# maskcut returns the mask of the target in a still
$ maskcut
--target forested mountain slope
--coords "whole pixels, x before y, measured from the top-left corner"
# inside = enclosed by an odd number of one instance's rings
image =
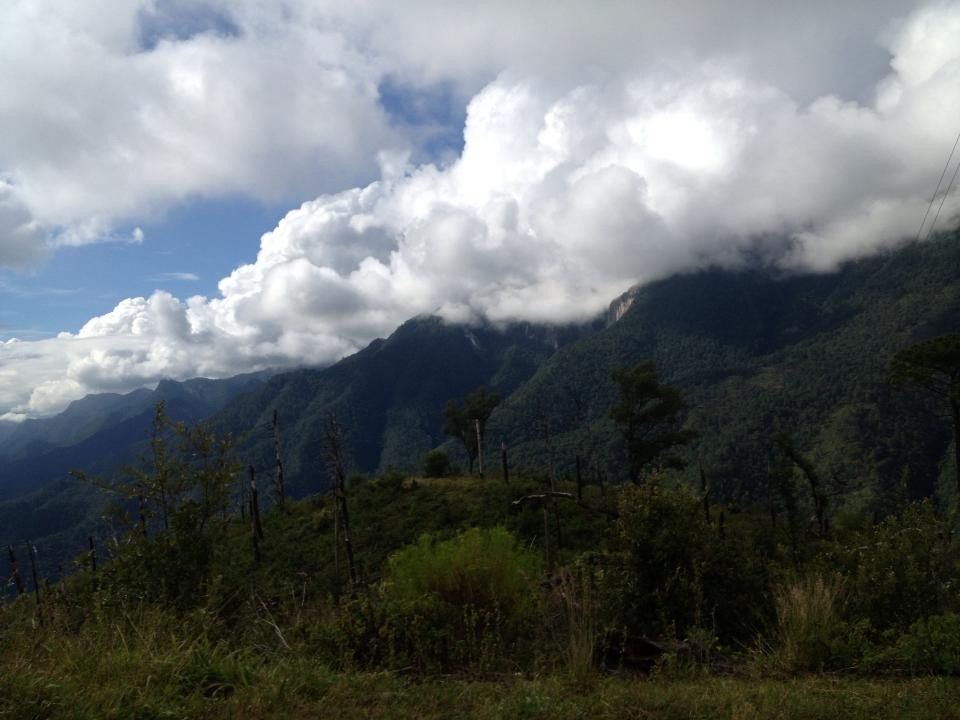
[[[273,436],[270,427],[274,408],[279,413],[286,474],[294,494],[317,491],[326,484],[321,438],[322,423],[333,414],[344,428],[353,470],[369,473],[391,467],[405,471],[418,471],[423,454],[443,441],[441,412],[448,399],[459,398],[483,384],[506,396],[531,376],[556,349],[590,331],[589,326],[553,328],[523,324],[501,329],[487,326],[469,327],[448,324],[436,317],[425,316],[412,319],[396,330],[388,339],[374,341],[370,346],[330,367],[319,370],[306,369],[277,376],[255,392],[237,398],[214,418],[216,426],[239,437],[239,450],[245,461],[260,467],[272,467],[274,454]]]
[[[634,290],[616,303],[623,316],[608,327],[557,352],[494,413],[488,431],[491,444],[507,441],[519,463],[547,465],[544,419],[549,419],[554,461],[569,470],[577,453],[622,478],[616,430],[605,417],[616,396],[610,371],[647,357],[655,358],[663,380],[684,389],[689,407],[687,425],[701,434],[687,453],[694,467],[701,462],[714,490],[729,498],[764,494],[774,458],[772,436],[787,432],[840,493],[860,489],[862,497],[882,501],[906,474],[915,495],[932,492],[949,444],[948,425],[935,415],[936,405],[912,391],[892,387],[886,380],[892,355],[916,341],[960,329],[960,236],[953,234],[845,265],[833,274],[788,276],[760,270],[736,272],[713,270],[678,276]]]

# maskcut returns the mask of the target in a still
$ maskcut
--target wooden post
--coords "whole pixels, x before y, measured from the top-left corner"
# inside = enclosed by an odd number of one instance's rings
[[[581,459],[579,453],[575,457],[576,485],[578,502],[582,502],[583,498],[582,497],[583,486],[581,470]]]
[[[89,556],[91,568],[91,571],[95,573],[97,570],[97,559],[94,540],[92,535],[88,535],[89,552]]]
[[[703,504],[706,523],[709,525],[711,521],[710,505],[709,488],[706,476],[703,468],[702,461],[698,460],[699,472],[701,484],[701,490],[703,497]]]
[[[474,419],[477,443],[479,477],[483,480],[483,467],[482,444],[482,439],[480,427],[480,419]]]
[[[509,484],[509,468],[508,461],[507,448],[505,442],[501,442],[501,457],[503,477],[505,484]]]
[[[12,545],[8,545],[8,549],[11,568],[11,573],[13,581],[17,590],[17,595],[22,595],[24,592],[24,587],[21,575],[19,569],[14,550]]]
[[[275,450],[276,470],[276,491],[277,503],[282,507],[285,503],[285,493],[283,464],[281,454],[280,431],[277,408],[273,410],[273,426]]]
[[[44,626],[44,619],[40,586],[36,563],[36,552],[35,547],[32,543],[28,543],[28,551],[31,562],[32,576],[34,587],[38,617],[40,626]]]

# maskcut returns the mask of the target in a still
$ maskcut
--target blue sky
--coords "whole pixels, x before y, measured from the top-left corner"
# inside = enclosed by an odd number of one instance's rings
[[[242,197],[189,201],[165,214],[161,219],[141,225],[145,239],[140,243],[118,241],[61,249],[39,268],[31,273],[19,273],[9,270],[0,271],[0,340],[16,337],[30,339],[53,336],[63,331],[76,332],[92,317],[108,312],[123,298],[150,295],[155,289],[166,289],[180,296],[216,294],[219,280],[240,264],[255,260],[261,234],[273,228],[286,211],[286,207],[265,205]],[[133,228],[121,228],[122,235],[127,237]]]
[[[0,5],[0,306],[0,422],[53,413],[87,392],[126,391],[160,381],[334,362],[420,313],[435,313],[451,322],[580,322],[595,316],[615,297],[635,284],[710,265],[737,267],[756,256],[790,271],[819,272],[913,237],[957,132],[960,100],[960,1],[880,0],[804,3],[613,0],[600,5],[573,0],[460,4],[437,0],[330,2],[323,0],[10,0]],[[953,224],[960,210],[957,190],[945,194],[941,225]]]
[[[192,295],[216,296],[218,282],[237,266],[255,261],[261,235],[273,229],[290,208],[312,198],[288,196],[272,204],[237,195],[225,197],[185,199],[163,213],[155,213],[136,224],[121,224],[115,229],[119,240],[61,249],[37,268],[26,273],[0,268],[0,341],[14,337],[24,339],[51,338],[62,331],[77,333],[89,318],[109,312],[122,298],[146,296],[161,288],[183,298]],[[391,124],[415,140],[411,162],[445,164],[458,155],[463,145],[464,102],[448,82],[422,87],[411,85],[388,75],[378,84],[379,102]],[[232,27],[218,15],[200,14],[176,26],[177,36],[189,38],[200,29],[212,26],[225,31]],[[153,22],[140,42],[151,48],[176,18],[164,15],[163,26]],[[128,242],[136,227],[143,232],[143,242]]]

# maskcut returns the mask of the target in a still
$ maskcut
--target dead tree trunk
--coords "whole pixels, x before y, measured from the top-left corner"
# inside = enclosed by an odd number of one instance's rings
[[[33,543],[28,543],[28,550],[31,563],[32,577],[34,586],[37,612],[40,626],[44,626],[44,618],[40,586],[36,562],[36,551]]]
[[[501,457],[502,469],[503,477],[505,484],[509,484],[509,469],[507,452],[507,448],[505,442],[501,442]]]
[[[249,503],[251,530],[251,535],[255,561],[259,563],[261,557],[260,542],[264,536],[260,519],[258,491],[256,484],[255,469],[252,465],[248,467],[250,488],[250,498]]]
[[[24,592],[24,585],[12,545],[8,547],[9,556],[11,567],[11,576],[17,590],[17,595],[22,595]]]
[[[482,438],[480,423],[480,419],[474,419],[477,446],[478,468],[478,473],[481,480],[484,476],[483,469]]]
[[[331,416],[326,425],[324,442],[328,471],[333,481],[334,489],[334,495],[341,527],[344,547],[347,559],[351,590],[355,591],[358,583],[350,528],[348,506],[346,492],[346,475],[344,455],[344,443],[343,434],[335,416]]]
[[[275,408],[273,414],[273,427],[275,450],[276,472],[276,485],[275,487],[277,502],[281,507],[285,505],[285,496],[284,473],[281,451],[280,432],[278,412]]]
[[[250,492],[251,496],[250,501],[251,518],[254,531],[258,538],[262,540],[264,536],[261,522],[258,490],[256,482],[255,469],[251,464],[248,469],[250,480]]]

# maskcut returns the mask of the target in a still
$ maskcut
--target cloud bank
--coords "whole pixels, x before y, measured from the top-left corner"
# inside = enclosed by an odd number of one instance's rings
[[[378,72],[337,33],[321,23],[299,24],[296,17],[283,18],[282,8],[256,13],[253,5],[159,0],[11,0],[0,5],[0,135],[0,267],[27,267],[55,247],[114,239],[113,226],[159,212],[180,200],[200,196],[237,194],[267,200],[303,197],[371,178],[377,167],[368,149],[396,145],[377,96]]]
[[[183,193],[227,188],[257,195],[259,170],[290,188],[302,182],[335,188],[364,173],[377,179],[303,203],[261,239],[258,257],[219,282],[219,297],[179,299],[166,292],[125,300],[75,333],[44,342],[0,344],[0,411],[43,415],[92,390],[124,390],[165,377],[220,376],[271,366],[327,363],[353,351],[416,313],[436,312],[452,320],[569,322],[587,319],[633,284],[712,264],[738,266],[747,254],[790,269],[819,272],[913,236],[956,133],[960,91],[960,4],[931,4],[897,20],[844,7],[831,25],[820,12],[791,20],[750,2],[759,40],[751,55],[736,15],[706,11],[681,28],[684,4],[644,26],[638,4],[613,5],[607,14],[530,3],[513,14],[505,4],[490,3],[473,23],[462,24],[461,11],[446,4],[414,3],[405,13],[360,5],[292,4],[303,38],[286,23],[250,40],[257,11],[240,2],[233,14],[211,3],[214,30],[175,29],[182,39],[153,39],[152,49],[133,48],[135,72],[163,76],[168,95],[132,97],[156,110],[156,126],[118,124],[107,145],[120,165],[123,146],[135,147],[144,175],[116,199],[99,187],[61,187],[45,215],[28,182],[15,179],[0,187],[0,222],[13,217],[0,239],[8,263],[36,245],[17,238],[80,220],[121,217]],[[453,79],[469,98],[460,157],[439,165],[410,163],[410,143],[396,137],[377,102],[376,79],[388,73],[428,84]],[[332,128],[306,128],[285,138],[287,114],[249,109],[242,102],[263,92],[265,105],[331,118]],[[828,29],[821,48],[836,60],[846,40],[850,68],[822,67],[814,46],[779,43],[785,33],[814,32],[819,20]],[[294,59],[285,82],[274,88],[270,61],[279,62],[273,42],[291,45]],[[242,117],[234,130],[211,115],[224,104]],[[798,73],[793,60],[801,49],[812,56],[808,74]],[[874,18],[872,31],[851,36],[854,19]],[[210,84],[210,67],[235,74]],[[945,204],[945,216],[960,210],[955,193]],[[60,157],[29,160],[55,168]],[[42,172],[23,174],[41,187]]]

